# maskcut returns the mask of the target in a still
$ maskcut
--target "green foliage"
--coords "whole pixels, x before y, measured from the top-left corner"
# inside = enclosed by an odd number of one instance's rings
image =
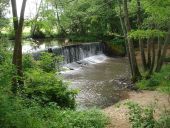
[[[160,119],[156,119],[154,116],[155,110],[152,106],[148,107],[141,107],[139,104],[131,102],[127,102],[126,105],[128,106],[129,112],[128,111],[129,119],[130,124],[131,122],[132,128],[169,128],[170,126],[170,112],[168,111],[163,112],[159,118]]]
[[[161,71],[160,73],[154,73],[150,79],[146,79],[142,80],[141,81],[137,83],[137,85],[139,88],[140,89],[149,89],[154,90],[156,89],[167,93],[170,94],[170,74],[169,70],[170,72],[170,67],[169,65],[165,65]]]
[[[31,55],[25,55],[23,61],[23,65],[25,72],[25,87],[24,94],[25,94],[27,98],[33,99],[37,102],[44,106],[44,105],[55,104],[58,106],[68,108],[74,108],[75,106],[75,96],[77,93],[77,91],[75,90],[69,90],[67,84],[63,82],[59,75],[57,75],[57,74],[60,69],[60,63],[62,59],[62,57],[60,57],[56,56],[51,53],[47,53],[43,52],[45,53],[41,53],[40,60],[36,61],[35,61]]]
[[[9,25],[9,20],[4,18],[0,18],[0,30],[5,27],[7,27],[8,23]],[[0,33],[1,35],[1,31]]]
[[[168,0],[163,0],[165,1],[159,0],[155,0],[157,1],[152,0],[148,1],[149,0],[142,0],[142,3],[145,10],[146,15],[148,15],[146,19],[145,17],[144,24],[143,22],[144,26],[152,26],[152,25],[161,27],[162,28],[167,28],[168,24],[169,24],[169,20],[170,14],[168,10],[170,9],[170,1]]]
[[[119,27],[119,21],[118,17],[115,16],[115,10],[112,8],[115,6],[115,2],[114,1],[96,0],[84,0],[74,1],[65,0],[61,1],[57,0],[49,0],[52,5],[53,6],[54,6],[56,12],[58,13],[59,17],[56,19],[58,28],[59,29],[59,33],[62,33],[64,29],[67,34],[69,34],[83,35],[90,34],[98,35],[99,36],[107,34],[109,31],[114,32],[120,31],[119,30],[118,25]],[[116,21],[114,22],[111,21]]]
[[[31,55],[27,54],[26,53],[23,57],[23,68],[25,71],[30,69],[31,68],[36,68],[37,67],[37,63],[36,62]]]
[[[164,112],[158,120],[156,125],[155,128],[169,128],[170,126],[170,111],[165,111],[167,112]]]
[[[126,53],[125,45],[125,41],[122,39],[114,38],[116,39],[111,40],[110,42],[106,43],[106,47],[108,55],[113,56],[124,56]]]
[[[12,79],[13,74],[15,71],[15,69],[11,62],[12,55],[8,50],[8,48],[7,43],[8,45],[8,40],[5,38],[1,38],[0,41],[0,85],[8,86],[11,82],[11,77]]]
[[[71,41],[76,42],[90,42],[95,41],[93,42],[98,41],[98,38],[94,35],[87,35],[79,36],[81,35],[77,36],[79,35],[75,35],[71,34],[73,35],[68,35],[68,37]]]
[[[134,31],[134,30],[130,32],[128,36],[129,38],[138,39],[145,39],[159,37],[165,37],[166,36],[166,32],[165,32],[158,30],[151,30],[147,29],[149,30],[138,30]]]
[[[77,128],[104,128],[106,125],[108,121],[107,119],[100,111],[96,110],[79,111],[67,110],[69,109],[64,110],[60,109],[55,106],[51,105],[51,106],[43,106],[38,105],[35,101],[31,100],[31,101],[24,98],[22,98],[18,96],[13,96],[9,89],[10,89],[9,86],[4,87],[4,88],[0,90],[0,127],[3,128]]]
[[[26,80],[25,83],[25,93],[27,97],[35,100],[41,104],[43,105],[47,105],[53,103],[61,107],[74,108],[75,106],[75,99],[76,91],[74,90],[69,90],[67,84],[65,83],[58,77],[53,73],[48,73],[38,69],[37,70],[33,69],[34,70],[30,70],[25,73]]]
[[[60,56],[55,56],[55,55],[50,53],[44,52],[45,53],[41,53],[39,64],[40,68],[44,70],[45,72],[49,72],[56,71],[57,68],[59,72],[60,68],[60,62],[64,59]]]
[[[132,128],[154,128],[156,123],[156,119],[155,121],[153,114],[154,114],[154,109],[152,107],[146,108],[142,109],[144,108],[140,108],[142,107],[140,106],[139,105],[132,102],[128,102],[127,104],[129,111],[129,120],[132,125]]]

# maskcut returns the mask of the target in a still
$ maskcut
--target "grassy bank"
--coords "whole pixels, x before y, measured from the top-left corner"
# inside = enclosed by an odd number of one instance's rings
[[[139,87],[139,89],[146,90],[157,90],[170,94],[170,65],[168,64],[166,65],[164,65],[164,66],[161,71],[162,72],[156,73],[154,73],[150,79],[145,79],[137,83],[137,87]]]

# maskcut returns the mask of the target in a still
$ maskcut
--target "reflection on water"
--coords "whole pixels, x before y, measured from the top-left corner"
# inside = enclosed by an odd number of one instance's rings
[[[116,79],[123,78],[129,78],[129,68],[128,64],[127,59],[123,58],[107,58],[104,62],[96,64],[91,64],[87,66],[87,65],[78,70],[68,72],[63,75],[65,79],[70,81],[71,83],[71,88],[77,89],[81,90],[76,98],[76,100],[78,105],[78,109],[93,107],[98,107],[103,108],[111,105],[115,103],[120,100],[121,97],[125,95],[123,90],[119,87],[116,81]]]
[[[23,53],[28,53],[40,51],[53,47],[57,47],[61,46],[64,41],[62,40],[55,40],[57,39],[53,40],[49,39],[47,41],[47,39],[45,40],[27,40],[23,41],[23,48],[22,46],[23,50],[22,48]]]
[[[63,40],[61,39],[62,40],[50,39],[45,39],[33,40],[31,37],[30,39],[24,40],[23,39],[22,46],[22,52],[25,53],[30,53],[40,51],[42,51],[49,48],[54,47],[58,47],[62,45],[63,45],[64,39]],[[9,49],[13,50],[13,43],[10,43],[9,45]]]

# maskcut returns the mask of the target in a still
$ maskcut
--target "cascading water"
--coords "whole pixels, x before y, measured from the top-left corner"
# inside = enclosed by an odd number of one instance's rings
[[[49,49],[49,51],[57,55],[62,55],[64,58],[64,64],[66,64],[79,61],[91,56],[102,54],[103,54],[103,48],[104,48],[102,43],[94,42],[96,43],[88,43],[73,45],[65,46],[57,48],[53,48]]]
[[[40,53],[44,51],[45,52],[50,52],[56,54],[54,55],[59,55],[64,57],[63,65],[64,64],[68,64],[70,63],[79,61],[92,56],[103,54],[104,48],[104,47],[103,43],[97,42],[92,42],[94,43],[89,43],[77,44],[65,46],[57,47],[53,47],[46,49],[42,51],[34,52],[33,55],[35,59],[38,59],[40,55]]]

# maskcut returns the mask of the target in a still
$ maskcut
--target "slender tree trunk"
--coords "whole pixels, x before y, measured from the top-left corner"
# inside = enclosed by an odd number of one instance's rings
[[[37,24],[36,26],[39,15],[39,13],[43,0],[41,0],[40,3],[40,4],[36,13],[35,18],[34,16],[34,21],[31,27],[31,37],[34,37],[36,29]]]
[[[60,28],[63,34],[66,35],[66,31],[65,30],[61,24],[61,23],[58,11],[58,6],[56,2],[55,5],[57,12],[57,21]]]
[[[166,39],[164,43],[161,56],[159,62],[157,66],[156,72],[159,72],[161,70],[163,63],[164,59],[166,56],[167,51],[168,47],[168,44],[170,40],[170,27],[168,30],[168,35],[167,33]]]
[[[141,39],[139,39],[139,44],[140,52],[142,63],[142,65],[145,72],[147,69],[146,59],[145,55],[144,46],[144,41]],[[141,11],[141,4],[140,0],[137,0],[137,17],[138,29],[141,29],[142,20]]]
[[[18,23],[19,21],[18,20],[17,9],[16,0],[11,0],[12,9],[13,19],[13,23],[15,35],[17,33]]]
[[[132,68],[132,79],[135,81],[141,78],[141,75],[139,71],[135,55],[135,51],[132,39],[128,38],[128,44],[130,56]],[[124,7],[124,11],[125,17],[124,17],[127,33],[128,34],[131,30],[131,25],[130,27],[129,17],[127,4],[127,0],[123,0]]]
[[[159,67],[160,57],[161,59],[162,46],[160,37],[158,37],[158,45],[157,58],[156,68],[155,71],[157,71]]]
[[[144,43],[142,39],[139,39],[139,42],[140,54],[142,62],[142,65],[145,72],[147,69],[146,58],[145,54]]]
[[[149,71],[149,75],[152,75],[155,64],[155,44],[153,40],[151,46],[152,44],[152,57],[151,66]]]
[[[130,64],[131,74],[133,71],[132,70],[132,66],[130,56],[128,45],[127,42],[128,44],[127,39],[126,34],[127,36],[126,32],[127,33],[125,26],[125,24],[122,17],[123,17],[122,12],[121,4],[119,0],[117,0],[117,2],[119,7],[120,15],[119,13],[119,18],[122,30],[125,40],[125,43],[126,51]]]
[[[13,13],[13,19],[15,34],[15,41],[13,57],[13,63],[16,67],[17,78],[16,75],[13,79],[13,86],[12,90],[15,94],[16,93],[18,88],[22,88],[24,82],[23,81],[22,63],[22,43],[21,45],[22,37],[22,32],[24,20],[24,14],[26,5],[26,1],[28,0],[23,0],[22,6],[21,9],[20,18],[18,22],[17,10],[16,1],[17,0],[11,0],[12,7]]]
[[[147,69],[150,69],[151,65],[151,41],[153,40],[149,39],[147,41],[147,59],[148,57],[147,62]]]

